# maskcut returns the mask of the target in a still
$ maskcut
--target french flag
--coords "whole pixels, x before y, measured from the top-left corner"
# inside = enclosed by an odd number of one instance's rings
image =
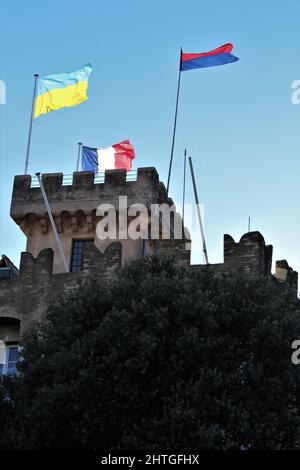
[[[211,51],[203,53],[181,53],[180,70],[185,71],[197,68],[209,67],[221,65],[238,61],[238,57],[231,54],[233,46],[230,42]]]
[[[92,171],[96,173],[101,173],[106,171],[104,170],[115,169],[124,169],[128,171],[132,170],[132,161],[135,157],[134,147],[127,139],[117,144],[104,148],[94,148],[82,146],[82,171]]]

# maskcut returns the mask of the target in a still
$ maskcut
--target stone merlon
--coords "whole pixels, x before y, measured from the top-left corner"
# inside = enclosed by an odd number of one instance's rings
[[[236,269],[242,267],[249,271],[259,274],[267,275],[271,274],[272,256],[273,249],[272,245],[266,245],[264,238],[259,231],[249,232],[243,235],[237,244],[230,235],[226,234],[224,236],[224,268],[230,270]]]

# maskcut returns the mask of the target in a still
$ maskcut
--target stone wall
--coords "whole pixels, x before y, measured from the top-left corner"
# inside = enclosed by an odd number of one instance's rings
[[[245,269],[246,271],[261,275],[271,275],[272,257],[273,248],[272,245],[266,245],[264,238],[260,232],[256,231],[252,232],[249,232],[243,235],[237,244],[230,235],[226,234],[224,236],[224,268],[231,271],[241,268]]]
[[[276,261],[276,270],[274,275],[271,274],[273,246],[265,244],[264,238],[260,232],[257,231],[253,232],[249,232],[243,235],[237,244],[229,234],[224,234],[224,263],[217,268],[229,271],[236,271],[241,269],[252,275],[270,277],[275,281],[290,288],[291,295],[297,296],[298,288],[298,273],[289,266],[286,260]]]
[[[265,244],[264,238],[259,231],[245,233],[241,238],[239,242],[235,242],[233,238],[227,234],[224,235],[224,263],[212,264],[208,266],[215,271],[221,271],[236,272],[243,271],[251,276],[264,277],[269,277],[275,282],[285,286],[289,288],[291,295],[297,297],[298,287],[298,273],[289,266],[286,260],[276,261],[276,271],[274,275],[272,273],[272,260],[273,246]],[[190,267],[195,270],[206,269],[206,265],[194,265]]]
[[[42,175],[44,185],[66,257],[70,263],[72,243],[73,239],[95,239],[95,246],[85,246],[84,251],[83,271],[65,274],[39,187],[31,187],[31,175],[15,176],[11,206],[11,216],[27,236],[27,252],[21,254],[20,273],[16,280],[2,279],[0,283],[0,337],[16,337],[16,321],[20,322],[21,336],[31,329],[32,325],[41,320],[50,304],[55,302],[61,294],[73,289],[89,275],[99,276],[103,281],[112,278],[120,267],[125,263],[143,256],[146,242],[148,254],[161,253],[170,248],[175,249],[179,264],[190,266],[190,240],[188,230],[184,228],[180,215],[175,211],[173,217],[181,220],[183,231],[182,239],[176,239],[170,219],[171,239],[129,240],[111,240],[99,241],[96,236],[96,226],[99,219],[96,213],[98,205],[106,203],[119,207],[119,196],[127,196],[129,205],[139,203],[150,209],[152,204],[162,204],[173,205],[173,201],[168,196],[155,168],[139,168],[137,172],[136,181],[126,181],[126,170],[106,170],[104,183],[95,183],[94,172],[79,172],[73,173],[72,183],[64,186],[62,173]],[[272,245],[266,245],[263,236],[258,232],[248,232],[237,243],[229,234],[224,235],[224,264],[209,265],[216,270],[237,271],[241,269],[252,275],[271,277],[272,253]],[[290,268],[285,260],[277,261],[275,277],[277,283],[288,283],[293,295],[297,293],[297,273]],[[204,265],[190,267],[192,269],[206,269]]]
[[[102,254],[95,246],[84,246],[84,258],[83,271],[75,273],[65,273],[53,274],[54,251],[50,248],[42,250],[35,259],[31,253],[25,252],[21,254],[20,273],[16,280],[5,279],[0,282],[0,338],[16,336],[16,326],[11,324],[11,319],[19,320],[21,327],[21,336],[31,329],[32,325],[41,320],[44,316],[49,305],[57,301],[60,295],[77,287],[79,282],[84,281],[88,275],[98,276],[106,281],[114,276],[122,264],[122,246],[120,242],[112,242]],[[291,295],[297,295],[297,284],[298,274],[290,268],[287,262],[283,260],[277,262],[275,276],[271,275],[272,252],[272,245],[266,245],[263,237],[258,231],[245,234],[237,244],[230,235],[224,235],[224,263],[208,265],[216,271],[237,271],[241,269],[254,276],[272,277],[275,282],[287,285],[291,290]],[[188,266],[190,262],[189,255],[179,241],[162,240],[158,243],[153,242],[153,251],[159,254],[172,247],[177,254],[178,264]],[[206,265],[193,265],[191,269],[206,269]]]
[[[100,277],[105,280],[112,277],[121,266],[122,248],[120,242],[113,242],[102,255],[95,247],[85,247],[84,268],[82,272],[74,273],[69,273],[53,274],[54,251],[50,248],[42,250],[35,259],[31,253],[25,252],[21,254],[20,272],[19,277],[15,280],[2,280],[0,283],[0,324],[4,330],[7,325],[1,320],[6,318],[19,320],[21,325],[21,336],[31,329],[32,325],[40,321],[44,316],[48,306],[52,303],[56,302],[60,295],[77,287],[79,282],[83,281],[89,273],[93,274]]]

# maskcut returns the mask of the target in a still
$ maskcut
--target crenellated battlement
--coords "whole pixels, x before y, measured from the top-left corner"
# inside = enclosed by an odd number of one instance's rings
[[[73,172],[72,185],[63,185],[63,173],[43,174],[42,180],[53,214],[57,216],[66,210],[74,214],[79,210],[91,213],[102,203],[117,204],[119,195],[128,197],[128,205],[138,202],[148,207],[152,204],[165,202],[172,206],[173,202],[168,196],[166,189],[163,183],[159,181],[159,177],[155,168],[138,168],[136,181],[128,181],[126,177],[126,170],[106,170],[103,183],[95,183],[95,174],[91,172]],[[11,217],[20,225],[22,220],[28,214],[34,214],[38,217],[45,217],[45,208],[40,187],[32,187],[32,178],[29,174],[20,176],[15,176],[11,204]]]
[[[243,235],[237,244],[229,234],[224,234],[224,265],[219,265],[218,269],[222,269],[230,271],[234,271],[242,269],[252,275],[270,277],[278,281],[279,283],[287,285],[296,296],[298,285],[298,273],[289,266],[286,260],[276,261],[276,272],[272,276],[272,262],[273,246],[265,244],[264,238],[260,232],[259,231],[249,232]]]
[[[28,252],[21,252],[20,269],[20,276],[35,276],[33,275],[39,276],[42,274],[52,274],[53,270],[54,254],[53,250],[50,247],[41,251],[35,259],[32,254]]]
[[[230,235],[226,234],[224,236],[224,267],[230,270],[245,268],[247,271],[261,275],[267,275],[271,274],[272,257],[273,249],[272,245],[266,245],[264,238],[260,232],[255,231],[253,232],[248,232],[241,237],[240,241],[237,244]]]
[[[53,274],[54,260],[54,251],[50,248],[42,250],[35,258],[30,252],[25,252],[21,253],[20,271],[18,278],[14,279],[1,280],[0,285],[0,320],[9,317],[20,321],[22,335],[31,329],[35,323],[43,319],[49,305],[56,302],[61,294],[77,288],[80,282],[85,280],[87,276],[92,275],[96,276],[105,281],[112,278],[117,272],[121,265],[122,255],[122,245],[118,242],[113,242],[102,254],[95,246],[86,246],[83,270],[80,272],[74,272],[57,274]]]
[[[15,280],[5,279],[0,282],[0,320],[9,317],[20,321],[21,327],[21,335],[30,330],[35,323],[43,319],[49,305],[57,301],[60,295],[78,287],[78,283],[85,280],[89,276],[96,276],[105,281],[113,278],[122,264],[122,244],[118,242],[111,242],[102,253],[93,245],[86,245],[84,249],[84,261],[82,271],[76,272],[53,274],[54,264],[54,251],[50,248],[41,250],[35,258],[29,251],[21,253],[21,259],[19,276]],[[216,271],[234,271],[242,269],[251,275],[262,277],[269,277],[277,283],[287,286],[290,290],[292,295],[297,295],[297,286],[298,274],[288,264],[285,260],[277,261],[275,275],[271,275],[272,245],[265,245],[263,236],[258,232],[251,232],[244,235],[238,243],[234,242],[233,238],[228,235],[224,235],[224,264],[207,265],[194,265],[190,268],[194,270],[212,269]],[[178,265],[189,266],[189,256],[182,246],[178,245],[175,249]],[[166,240],[161,243],[155,242],[154,251],[158,254],[170,248]]]

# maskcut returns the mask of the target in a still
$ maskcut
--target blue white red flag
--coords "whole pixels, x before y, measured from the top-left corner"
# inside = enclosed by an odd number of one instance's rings
[[[82,149],[82,171],[94,171],[95,173],[99,173],[109,169],[124,169],[128,171],[132,170],[132,161],[135,157],[134,147],[130,143],[128,139],[117,144],[104,148],[94,148],[83,146]]]

